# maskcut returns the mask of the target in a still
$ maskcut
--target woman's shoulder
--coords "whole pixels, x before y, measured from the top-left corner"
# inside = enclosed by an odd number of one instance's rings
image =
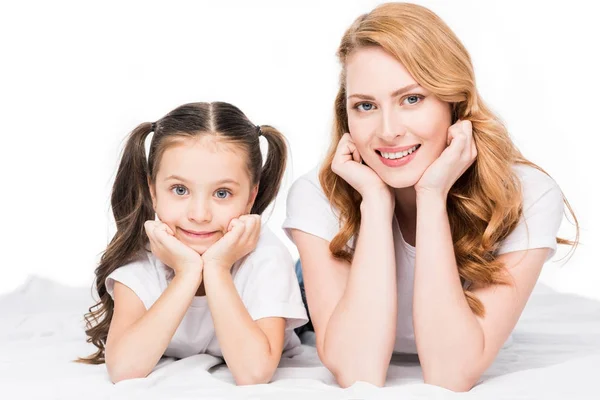
[[[282,226],[287,236],[293,241],[291,230],[296,229],[324,239],[330,241],[335,237],[338,232],[340,227],[339,214],[338,210],[331,204],[322,187],[319,178],[320,166],[317,166],[298,178],[293,184],[288,193],[286,208],[286,218]]]
[[[553,178],[543,171],[533,166],[526,164],[514,164],[513,169],[521,184],[521,188],[523,199],[523,205],[524,209],[536,203],[540,198],[549,196],[558,198],[559,197],[562,202],[562,192],[559,186]]]
[[[326,199],[324,191],[320,183],[319,176],[320,166],[318,165],[313,168],[296,179],[293,183],[288,194],[288,198],[292,196],[301,195],[299,196],[312,195],[316,195]]]

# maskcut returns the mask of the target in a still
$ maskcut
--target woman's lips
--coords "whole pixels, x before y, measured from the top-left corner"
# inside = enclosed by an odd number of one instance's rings
[[[414,159],[415,156],[421,147],[422,146],[418,146],[417,149],[410,154],[406,156],[396,159],[390,159],[383,157],[381,153],[377,151],[378,156],[381,162],[385,165],[389,167],[399,167],[403,166],[407,164]]]

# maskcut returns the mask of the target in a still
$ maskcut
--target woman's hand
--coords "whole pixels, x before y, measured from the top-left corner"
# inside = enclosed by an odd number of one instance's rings
[[[194,250],[177,239],[169,226],[160,221],[149,221],[144,222],[145,230],[150,242],[150,247],[153,254],[166,265],[175,271],[175,275],[191,273],[194,276],[201,278],[202,274],[203,261],[201,256]]]
[[[472,126],[471,122],[467,120],[459,120],[448,129],[448,146],[442,153],[426,170],[415,186],[416,191],[418,196],[427,193],[431,193],[446,197],[450,189],[459,178],[473,163],[477,156],[477,151],[475,143],[473,139]]]
[[[230,221],[226,234],[206,250],[202,256],[204,264],[207,268],[220,268],[229,271],[235,262],[243,257],[255,249],[259,238],[261,226],[261,219],[260,215],[251,214],[249,215],[243,215]]]
[[[374,195],[381,199],[380,195],[389,196],[393,206],[394,197],[392,192],[388,186],[373,169],[366,165],[362,164],[362,158],[349,133],[345,133],[342,137],[339,142],[331,165],[332,171],[343,179],[362,195],[363,198]]]

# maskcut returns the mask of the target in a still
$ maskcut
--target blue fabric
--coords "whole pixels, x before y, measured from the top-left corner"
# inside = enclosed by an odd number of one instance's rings
[[[306,331],[314,331],[313,325],[310,319],[310,315],[306,298],[304,283],[301,264],[300,260],[298,260],[295,265],[295,270],[300,287],[302,300],[304,304],[309,319],[308,323],[300,327],[294,329],[298,335]]]

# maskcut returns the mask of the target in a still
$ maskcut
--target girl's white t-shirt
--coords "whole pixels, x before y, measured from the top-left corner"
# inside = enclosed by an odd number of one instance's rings
[[[554,180],[542,172],[532,167],[524,165],[515,165],[514,169],[522,184],[523,206],[523,214],[516,228],[501,242],[496,255],[522,250],[538,248],[550,248],[547,260],[554,255],[557,246],[556,237],[564,212],[562,192]],[[330,242],[339,232],[340,226],[336,211],[327,199],[318,179],[319,168],[317,167],[296,180],[290,189],[287,200],[287,217],[282,225],[288,237],[292,240],[290,229],[297,229],[324,239]],[[403,353],[417,353],[412,320],[414,270],[416,249],[404,241],[397,221],[394,216],[393,225],[393,234],[397,272],[398,310],[396,337],[394,352]],[[352,239],[347,243],[352,244]]]
[[[244,258],[234,264],[231,271],[234,284],[253,321],[268,317],[281,317],[286,319],[285,337],[283,351],[283,356],[290,357],[301,353],[300,341],[293,329],[308,322],[307,314],[302,300],[292,257],[285,246],[270,229],[263,225],[256,248]],[[195,296],[163,355],[181,358],[203,353],[222,357],[206,296]],[[114,282],[117,281],[129,287],[140,299],[148,310],[166,289],[174,276],[174,271],[161,262],[150,252],[144,251],[141,259],[118,268],[109,275],[106,280],[107,292],[113,297]]]

